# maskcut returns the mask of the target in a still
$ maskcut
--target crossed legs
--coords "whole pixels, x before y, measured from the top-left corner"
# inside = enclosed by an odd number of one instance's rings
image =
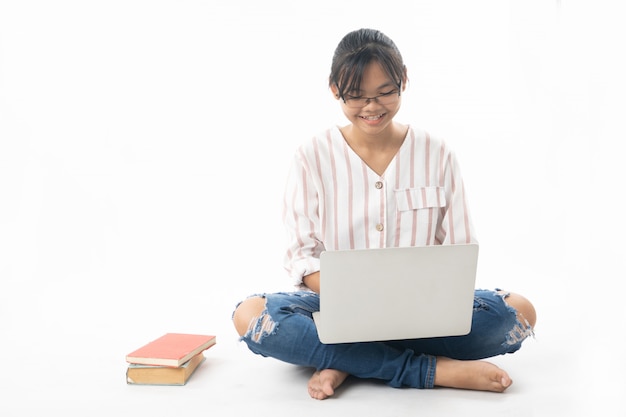
[[[512,384],[512,380],[506,371],[489,362],[478,360],[459,360],[438,356],[436,362],[434,381],[435,386],[498,392],[503,392]],[[347,377],[348,373],[334,369],[322,369],[314,373],[308,383],[308,390],[311,397],[317,399],[325,399],[333,395],[335,391],[344,381]],[[239,335],[243,337],[250,329],[251,323],[258,319],[266,308],[265,299],[261,297],[251,297],[241,303],[237,308],[233,316],[234,325]],[[528,325],[533,328],[536,322],[536,313],[532,304],[521,295],[509,292],[506,298],[506,303],[516,310],[519,321]]]

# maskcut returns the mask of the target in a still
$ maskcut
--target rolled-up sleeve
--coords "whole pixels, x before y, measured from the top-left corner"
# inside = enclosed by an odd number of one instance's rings
[[[309,163],[300,149],[294,157],[288,176],[284,194],[283,219],[287,235],[287,250],[284,257],[284,266],[295,285],[301,284],[303,276],[319,271],[320,267],[319,257],[324,248],[321,237],[321,230],[319,210],[319,195],[321,191],[316,185],[316,181],[312,178]]]
[[[446,204],[442,210],[442,219],[440,226],[437,230],[437,241],[443,244],[452,244],[477,243],[477,241],[471,217],[467,198],[459,164],[455,155],[453,152],[449,152],[443,165],[443,174],[439,179],[445,191]]]

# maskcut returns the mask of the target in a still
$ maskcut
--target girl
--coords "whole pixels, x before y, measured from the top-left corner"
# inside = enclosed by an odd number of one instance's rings
[[[335,50],[328,85],[350,123],[342,127],[332,127],[301,146],[296,153],[285,191],[284,219],[289,239],[284,265],[299,289],[295,292],[255,295],[240,303],[233,314],[234,327],[253,353],[316,369],[308,384],[311,398],[327,399],[348,376],[382,379],[393,387],[431,388],[438,386],[503,392],[513,381],[503,369],[480,359],[517,351],[523,340],[533,333],[536,317],[533,305],[521,295],[499,290],[476,290],[471,333],[462,336],[396,341],[325,345],[320,343],[311,314],[319,309],[319,256],[322,251],[331,250],[463,243],[476,243],[457,158],[444,142],[419,129],[394,121],[408,80],[407,71],[397,46],[383,33],[369,28],[347,33]]]

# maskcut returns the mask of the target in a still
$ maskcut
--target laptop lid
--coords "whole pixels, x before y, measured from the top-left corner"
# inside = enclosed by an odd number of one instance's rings
[[[327,251],[322,253],[320,259],[320,311],[313,314],[320,339],[323,343],[343,343],[407,339],[469,334],[471,325],[478,254],[478,244],[461,244],[412,247]]]

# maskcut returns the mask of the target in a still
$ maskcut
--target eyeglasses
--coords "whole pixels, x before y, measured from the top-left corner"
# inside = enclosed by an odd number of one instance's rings
[[[372,100],[382,105],[390,105],[395,103],[399,100],[400,94],[400,90],[393,90],[387,93],[383,93],[373,97],[368,97],[360,96],[356,97],[348,95],[342,97],[343,101],[347,107],[354,108],[361,108],[367,106]]]

